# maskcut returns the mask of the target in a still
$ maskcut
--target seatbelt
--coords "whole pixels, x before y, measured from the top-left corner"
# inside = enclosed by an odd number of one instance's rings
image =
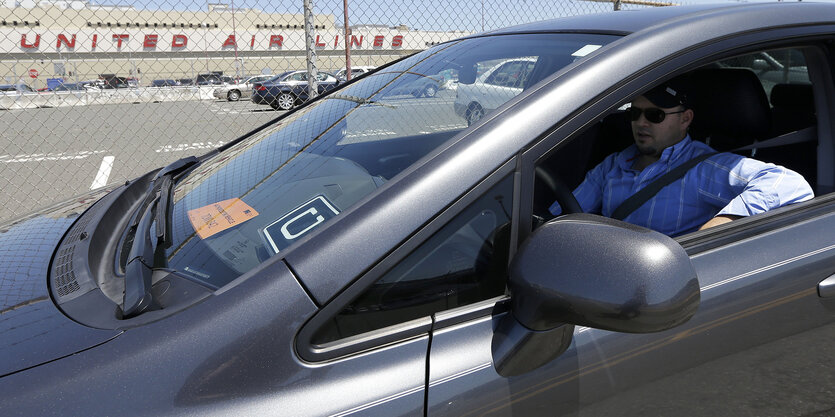
[[[621,203],[612,213],[611,218],[622,220],[653,197],[663,188],[681,177],[692,168],[704,160],[719,153],[714,152],[700,155],[674,168],[637,192]],[[810,141],[818,139],[816,126],[806,128],[732,150],[727,152],[735,152],[782,146]]]
[[[612,214],[611,218],[622,220],[642,205],[656,194],[663,188],[684,175],[690,169],[709,157],[718,154],[716,152],[699,155],[672,169],[622,202]]]

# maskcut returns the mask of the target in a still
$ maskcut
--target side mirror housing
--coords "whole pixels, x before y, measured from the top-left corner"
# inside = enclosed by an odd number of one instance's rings
[[[511,315],[514,322],[526,332],[552,332],[568,325],[577,325],[619,332],[634,333],[658,332],[680,325],[690,319],[697,309],[700,301],[700,290],[696,273],[685,250],[671,238],[660,233],[613,219],[587,214],[568,214],[542,225],[521,246],[510,266]],[[553,358],[531,356],[525,361],[512,361],[502,357],[502,363],[516,363],[511,369],[499,369],[495,354],[501,352],[537,351],[529,346],[520,346],[538,337],[508,337],[512,332],[507,331],[493,337],[494,363],[501,375],[512,375],[523,373],[542,365]]]

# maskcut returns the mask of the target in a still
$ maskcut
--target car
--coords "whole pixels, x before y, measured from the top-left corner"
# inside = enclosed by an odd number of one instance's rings
[[[189,86],[194,85],[194,79],[192,78],[182,78],[177,80],[177,82],[182,86]]]
[[[86,91],[87,89],[85,84],[80,82],[78,83],[61,83],[53,87],[48,91]]]
[[[191,85],[203,86],[222,85],[231,81],[231,78],[222,76],[222,74],[216,73],[207,73],[203,74],[198,74],[194,80],[192,80]]]
[[[269,74],[267,75],[259,75],[247,77],[235,83],[216,88],[213,92],[213,97],[220,99],[225,99],[229,101],[237,101],[243,98],[247,98],[251,97],[253,85],[257,82],[265,81],[275,77],[275,75]]]
[[[835,138],[834,27],[835,4],[803,2],[700,4],[571,17],[476,34],[428,48],[335,89],[210,152],[177,160],[125,183],[114,184],[0,226],[0,415],[377,415],[381,416],[544,415],[825,415],[835,408],[831,394],[835,364],[829,352],[835,329]],[[611,218],[576,211],[571,191],[588,169],[618,147],[630,125],[624,106],[651,88],[682,74],[694,75],[699,131],[717,147],[744,138],[763,160],[802,170],[818,195],[813,199],[674,238]],[[453,111],[453,100],[389,100],[387,92],[412,79],[406,75],[458,69],[458,89],[477,82],[479,69],[519,57],[537,60],[520,92],[473,123]],[[755,69],[733,64],[735,58],[787,50],[798,51],[808,69],[804,80],[781,78],[768,97]],[[772,119],[812,123],[773,131]],[[553,219],[543,214],[555,199],[567,212]]]
[[[33,88],[26,84],[21,82],[16,84],[0,84],[0,92],[4,95],[17,94],[32,93],[36,92]]]
[[[277,110],[289,110],[309,99],[308,79],[306,70],[297,70],[282,73],[266,81],[253,83],[251,101],[256,104],[269,105]],[[317,75],[317,86],[318,94],[326,93],[340,85],[340,81],[332,74],[319,71]]]
[[[376,66],[351,66],[351,77],[352,79],[367,73],[376,68]],[[346,78],[347,70],[345,66],[335,73],[336,78],[342,81],[347,81],[347,76]]]
[[[438,91],[445,87],[443,76],[439,74],[429,75],[411,73],[406,76],[413,78],[410,82],[404,82],[396,89],[389,90],[391,95],[408,95],[416,98],[425,97],[430,98],[435,97]]]
[[[180,84],[181,83],[177,80],[173,79],[155,79],[157,80],[153,80],[150,87],[168,87],[179,86]]]
[[[536,59],[524,57],[500,61],[485,71],[479,73],[478,78],[472,83],[460,85],[456,92],[456,96],[454,108],[456,113],[466,119],[469,125],[474,123],[482,118],[486,112],[494,110],[509,99],[519,94],[524,88],[530,74],[536,63]],[[480,63],[483,69],[485,63]]]

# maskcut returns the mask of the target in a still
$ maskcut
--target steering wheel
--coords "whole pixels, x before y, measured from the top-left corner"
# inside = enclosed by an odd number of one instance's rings
[[[535,169],[534,206],[533,210],[535,215],[539,215],[548,218],[554,217],[548,210],[551,204],[556,201],[560,204],[563,214],[574,213],[582,213],[583,211],[579,203],[569,188],[558,177],[542,166],[537,166]]]

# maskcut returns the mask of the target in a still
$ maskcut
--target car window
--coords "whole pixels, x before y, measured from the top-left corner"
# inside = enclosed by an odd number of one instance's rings
[[[722,59],[675,77],[689,84],[685,95],[689,108],[695,115],[686,132],[693,145],[686,148],[723,153],[685,171],[676,180],[645,199],[626,220],[676,237],[687,236],[718,214],[746,217],[809,200],[817,189],[818,139],[816,132],[810,129],[816,125],[815,90],[805,57],[812,47],[766,50]],[[644,178],[639,189],[647,187],[661,174],[652,176],[652,166],[637,170],[631,162],[642,156],[635,144],[633,129],[650,129],[631,122],[628,110],[632,99],[627,99],[620,108],[605,115],[589,128],[579,133],[558,150],[540,161],[535,168],[533,215],[547,218],[564,212],[560,204],[555,205],[561,184],[573,191],[584,211],[611,217],[623,201],[636,192],[617,188],[629,178]],[[742,194],[756,191],[760,188],[780,190],[779,199],[773,194]],[[771,140],[787,134],[794,135],[794,140],[786,142]],[[682,153],[673,166],[681,164],[697,155],[686,156]],[[662,150],[675,162],[676,148]],[[768,181],[764,169],[777,174]],[[754,199],[763,203],[747,205]],[[639,116],[646,120],[645,111]]]
[[[485,81],[485,83],[502,87],[519,88],[523,88],[526,80],[536,61],[532,59],[523,61],[513,61],[505,63],[491,73]]]
[[[512,208],[512,177],[507,177],[479,198],[389,271],[346,307],[314,336],[314,343],[320,344],[404,322],[500,295],[505,292],[508,245],[510,233],[509,224]]]
[[[307,74],[303,72],[298,72],[293,74],[287,79],[290,81],[306,81],[307,79]]]
[[[774,86],[778,84],[809,84],[810,80],[804,54],[800,49],[794,48],[781,49],[765,51],[743,55],[719,61],[717,64],[721,67],[732,68],[745,68],[754,72],[760,80],[767,95],[770,96]]]

